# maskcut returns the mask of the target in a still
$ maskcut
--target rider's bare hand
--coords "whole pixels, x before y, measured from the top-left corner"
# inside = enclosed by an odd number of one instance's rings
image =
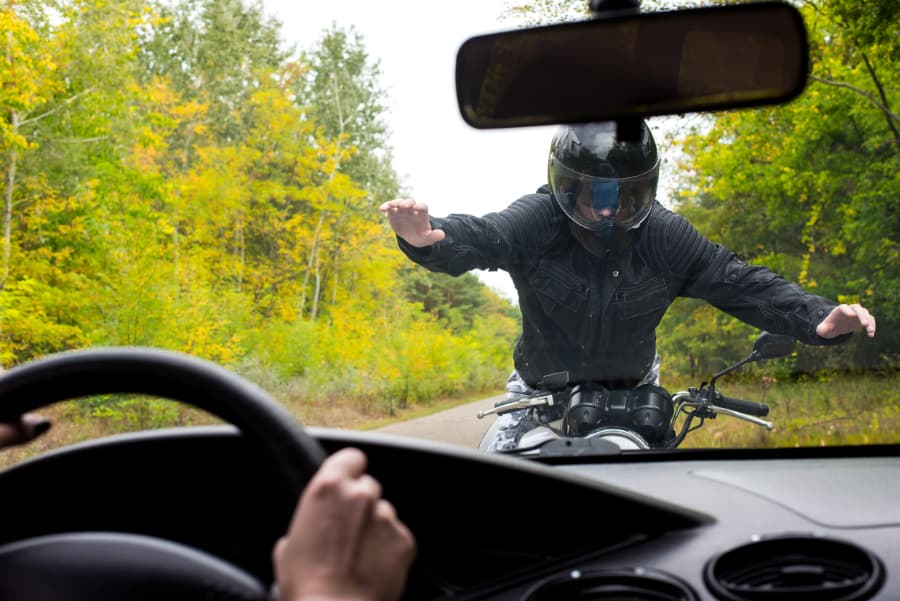
[[[378,209],[387,215],[392,228],[397,235],[411,245],[420,248],[430,246],[444,239],[445,235],[444,231],[439,229],[432,229],[428,217],[428,206],[410,199],[397,199],[383,203]]]
[[[849,333],[861,328],[865,329],[868,337],[873,338],[876,332],[876,321],[866,308],[858,304],[840,304],[817,326],[816,333],[823,338],[832,338]]]

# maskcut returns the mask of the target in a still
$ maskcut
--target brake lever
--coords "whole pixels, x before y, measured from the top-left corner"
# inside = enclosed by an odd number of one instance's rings
[[[489,415],[496,414],[501,415],[508,412],[516,410],[539,406],[554,406],[554,401],[552,393],[534,397],[528,397],[512,402],[502,404],[486,411],[477,412],[477,418],[481,419]]]
[[[751,423],[764,427],[769,431],[773,430],[773,422],[768,421],[743,413],[711,404],[706,406],[715,413],[727,415],[750,422]]]

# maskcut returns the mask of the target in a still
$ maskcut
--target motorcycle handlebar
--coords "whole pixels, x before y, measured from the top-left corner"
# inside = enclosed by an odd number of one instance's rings
[[[729,397],[722,395],[716,391],[715,397],[713,404],[724,408],[754,416],[764,417],[768,415],[769,411],[769,407],[762,403],[748,401]]]

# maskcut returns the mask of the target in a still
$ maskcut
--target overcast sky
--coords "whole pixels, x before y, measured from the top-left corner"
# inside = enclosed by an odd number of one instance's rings
[[[334,0],[330,1],[262,0],[265,10],[284,24],[283,33],[286,41],[301,48],[311,48],[333,21],[343,27],[353,26],[362,36],[370,57],[381,62],[383,88],[387,88],[390,111],[387,116],[396,167],[413,197],[429,205],[432,214],[440,216],[455,212],[479,215],[504,208],[521,195],[531,192],[546,181],[546,159],[553,127],[488,131],[471,129],[459,115],[455,94],[454,75],[456,51],[464,40],[474,35],[516,27],[512,21],[499,19],[507,0],[459,0],[441,3],[418,0]],[[507,275],[501,273],[479,274],[488,284],[514,299],[515,292]]]

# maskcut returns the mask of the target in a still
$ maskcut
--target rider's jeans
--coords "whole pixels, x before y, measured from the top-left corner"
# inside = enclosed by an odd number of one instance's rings
[[[495,435],[488,447],[487,451],[494,452],[514,449],[518,441],[524,433],[534,428],[536,424],[532,420],[526,419],[528,410],[522,409],[497,416],[496,421]],[[517,371],[513,370],[506,383],[506,402],[510,402],[534,395],[536,391],[532,388],[522,379]]]
[[[521,409],[498,416],[494,438],[488,443],[487,450],[493,452],[515,449],[521,436],[541,424],[534,420],[527,409]],[[505,402],[511,402],[535,395],[538,391],[529,386],[514,369],[507,380],[506,387],[507,392]],[[660,356],[656,355],[653,365],[640,383],[659,385]]]

